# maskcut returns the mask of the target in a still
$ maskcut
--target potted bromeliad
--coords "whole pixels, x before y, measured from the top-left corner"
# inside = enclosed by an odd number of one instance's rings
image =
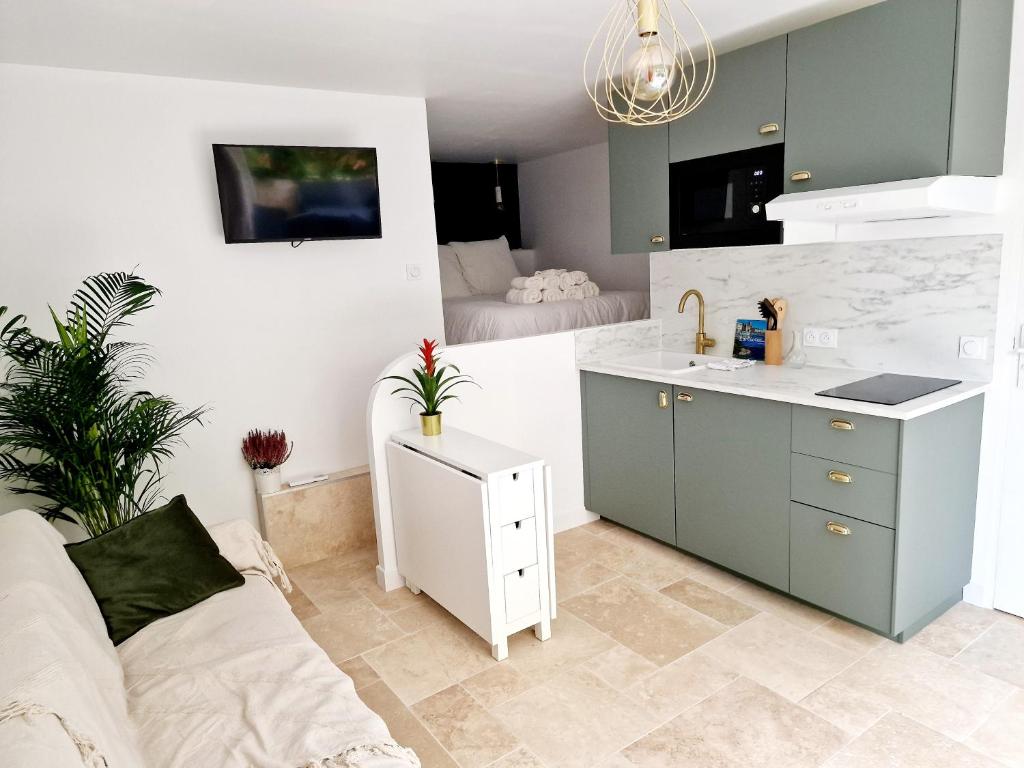
[[[426,436],[435,436],[441,434],[441,405],[448,400],[459,399],[453,392],[454,388],[462,384],[469,383],[476,384],[470,376],[464,374],[453,364],[441,365],[436,340],[424,339],[419,348],[421,364],[412,370],[415,380],[406,377],[395,375],[385,377],[380,381],[395,380],[404,384],[391,392],[399,395],[420,409],[422,434]]]
[[[250,431],[242,441],[241,452],[246,462],[253,471],[257,493],[264,494],[275,493],[281,489],[281,477],[280,466],[287,461],[292,452],[293,444],[289,443],[283,431],[270,430],[266,431],[256,429]]]

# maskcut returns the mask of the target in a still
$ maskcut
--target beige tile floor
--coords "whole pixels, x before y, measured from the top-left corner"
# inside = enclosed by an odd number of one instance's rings
[[[540,644],[529,630],[510,639],[510,659],[499,664],[490,657],[488,645],[426,597],[403,590],[384,594],[374,582],[375,553],[362,552],[293,569],[293,609],[315,639],[354,681],[361,698],[385,719],[396,739],[416,750],[425,767],[500,768],[604,767],[785,768],[1024,768],[1024,620],[961,603],[905,645],[898,645],[606,522],[600,521],[555,536],[559,606],[551,640]]]

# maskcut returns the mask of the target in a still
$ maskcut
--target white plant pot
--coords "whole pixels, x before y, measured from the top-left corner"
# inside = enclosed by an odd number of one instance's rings
[[[280,466],[272,469],[254,469],[255,486],[258,494],[263,495],[279,492],[281,488],[281,475]]]

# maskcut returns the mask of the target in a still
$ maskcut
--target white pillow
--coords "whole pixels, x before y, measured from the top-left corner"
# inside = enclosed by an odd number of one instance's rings
[[[468,243],[454,242],[449,244],[455,249],[466,280],[475,294],[505,294],[511,286],[512,279],[520,276],[506,238],[503,236],[495,240],[479,241]]]
[[[473,290],[464,277],[458,257],[455,251],[451,246],[439,245],[438,250],[442,299],[450,298],[465,297],[473,295]]]

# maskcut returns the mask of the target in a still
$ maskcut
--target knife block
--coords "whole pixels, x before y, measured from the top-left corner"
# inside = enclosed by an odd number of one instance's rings
[[[764,361],[766,365],[771,365],[778,366],[783,364],[783,339],[781,330],[775,330],[771,331],[765,331],[765,356]]]

